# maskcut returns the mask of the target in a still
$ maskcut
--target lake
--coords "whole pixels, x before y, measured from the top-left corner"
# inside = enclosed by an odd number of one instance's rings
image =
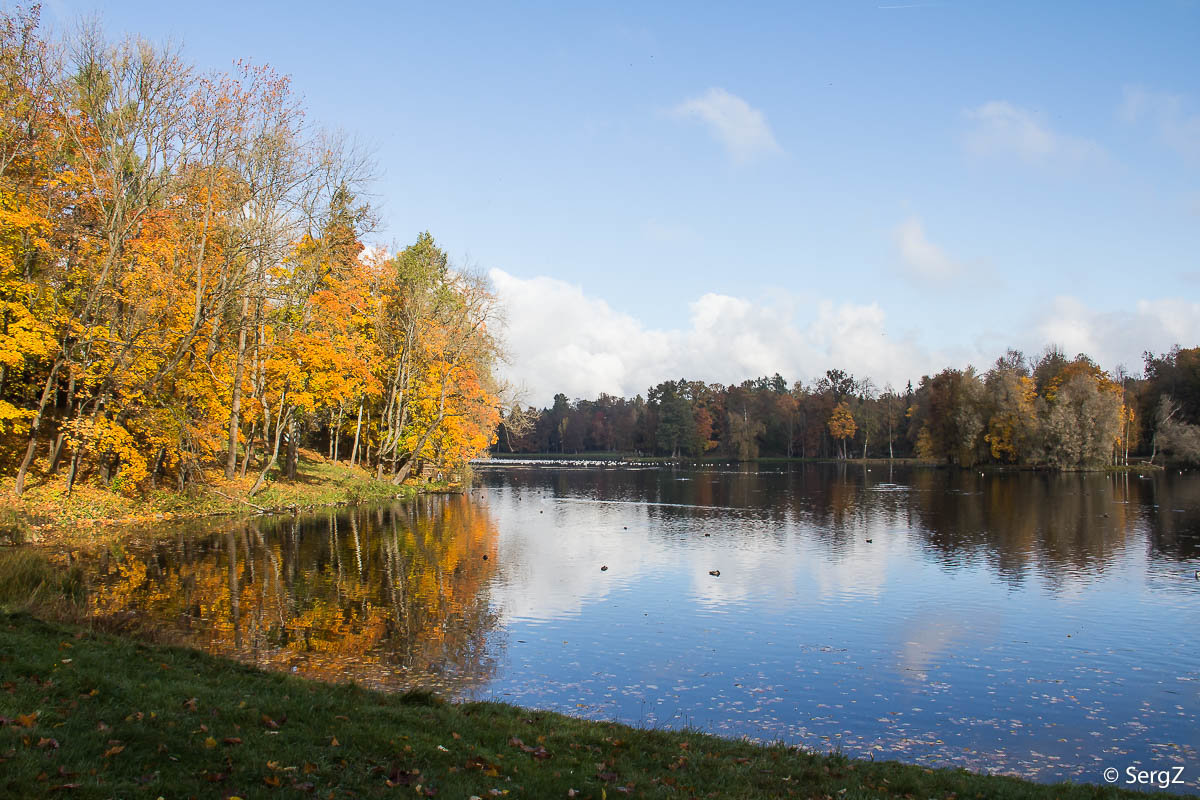
[[[482,466],[466,496],[428,496],[409,504],[304,515],[174,525],[167,537],[87,560],[93,614],[153,625],[206,650],[297,674],[394,690],[420,686],[459,698],[494,699],[586,717],[776,740],[852,756],[964,767],[1031,778],[1101,783],[1104,768],[1183,769],[1193,793],[1200,777],[1200,579],[1200,474],[1062,474],[961,471],[851,463],[730,468]]]

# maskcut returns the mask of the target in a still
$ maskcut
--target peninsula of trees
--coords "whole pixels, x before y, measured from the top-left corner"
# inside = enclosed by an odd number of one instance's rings
[[[172,52],[135,38],[110,43],[94,28],[58,41],[41,35],[37,8],[0,12],[0,458],[18,496],[33,476],[65,480],[66,492],[85,478],[131,494],[154,485],[186,486],[210,475],[242,480],[253,495],[276,469],[293,475],[299,446],[310,445],[399,482],[426,460],[450,468],[488,447],[498,416],[492,370],[499,353],[491,326],[496,300],[481,280],[453,269],[428,232],[394,256],[366,250],[359,238],[373,225],[373,211],[361,199],[371,164],[349,142],[313,127],[287,80],[265,67],[241,63],[230,73],[202,73]]]
[[[630,452],[678,458],[720,457],[744,461],[761,457],[816,458],[913,457],[964,466],[986,463],[1030,465],[1061,469],[1093,468],[1128,463],[1134,458],[1200,464],[1200,348],[1175,349],[1161,355],[1145,353],[1143,378],[1107,373],[1084,354],[1071,359],[1052,347],[1033,360],[1011,349],[987,371],[947,369],[898,390],[834,369],[809,384],[789,383],[778,374],[729,386],[684,380],[662,382],[634,399],[602,395],[594,400],[571,400],[559,393],[550,409],[513,409],[499,424],[497,452]]]

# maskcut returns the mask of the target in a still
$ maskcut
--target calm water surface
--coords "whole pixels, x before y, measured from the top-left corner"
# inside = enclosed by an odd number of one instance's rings
[[[1200,792],[1200,648],[1200,475],[1051,475],[812,465],[771,470],[481,468],[469,496],[425,498],[413,504],[316,515],[180,526],[173,540],[90,560],[94,614],[152,619],[205,649],[300,674],[394,689],[420,685],[465,698],[491,698],[588,717],[667,727],[685,726],[867,757],[1099,783],[1105,767],[1184,768],[1185,791]]]

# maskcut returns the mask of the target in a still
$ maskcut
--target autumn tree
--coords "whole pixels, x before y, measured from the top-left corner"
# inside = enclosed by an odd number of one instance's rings
[[[1010,350],[1006,356],[999,359],[985,377],[989,417],[985,436],[992,458],[1002,462],[1020,463],[1030,456],[1039,432],[1035,406],[1036,396],[1036,384],[1024,362],[1022,354]]]
[[[855,435],[857,426],[847,402],[843,400],[835,406],[827,424],[831,435],[834,439],[841,443],[842,450],[841,455],[842,459],[847,459],[846,446],[846,441]]]
[[[1034,457],[1039,462],[1058,468],[1096,467],[1113,462],[1123,423],[1122,388],[1087,357],[1080,354],[1074,361],[1063,364],[1047,382],[1044,396],[1038,399],[1038,413],[1041,430]]]

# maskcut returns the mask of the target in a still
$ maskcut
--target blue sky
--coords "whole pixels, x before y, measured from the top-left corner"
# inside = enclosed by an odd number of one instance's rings
[[[713,10],[694,4],[441,4],[95,3],[55,0],[45,14],[56,26],[97,11],[109,31],[180,41],[187,56],[202,67],[223,67],[244,56],[290,74],[316,120],[351,133],[375,147],[382,175],[375,188],[385,224],[378,242],[403,245],[427,228],[459,263],[490,273],[509,310],[510,375],[539,404],[554,394],[636,393],[670,376],[729,382],[773,371],[806,381],[834,366],[898,385],[948,365],[985,367],[1009,345],[1034,350],[1051,343],[1138,371],[1141,351],[1200,345],[1200,2],[1102,3],[879,2],[748,4]]]

